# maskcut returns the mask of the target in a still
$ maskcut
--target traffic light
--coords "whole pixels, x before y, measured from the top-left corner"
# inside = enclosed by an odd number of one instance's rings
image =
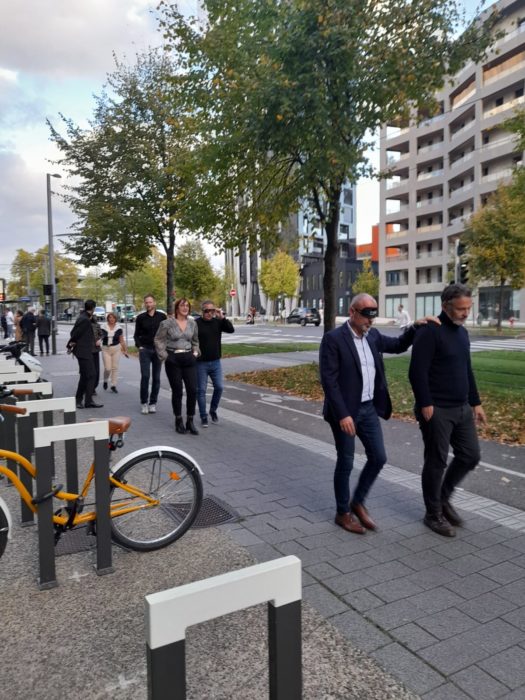
[[[465,244],[458,240],[456,246],[456,282],[467,285],[469,276],[469,271],[468,256]]]
[[[459,273],[459,282],[466,285],[468,283],[469,275],[468,263],[466,260],[462,260],[461,262],[460,260]]]

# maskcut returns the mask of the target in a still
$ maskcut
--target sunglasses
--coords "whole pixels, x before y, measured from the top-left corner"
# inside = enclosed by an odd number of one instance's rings
[[[213,313],[217,310],[214,308],[211,309],[209,308],[205,309],[203,309],[203,313]]]
[[[378,316],[378,308],[376,307],[368,307],[370,308],[365,308],[360,310],[354,308],[354,311],[358,313],[364,317],[370,319],[372,319]]]

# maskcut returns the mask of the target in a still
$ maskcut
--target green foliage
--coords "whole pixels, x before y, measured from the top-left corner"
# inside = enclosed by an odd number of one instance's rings
[[[28,280],[30,289],[38,290],[42,305],[44,301],[43,286],[46,282],[52,282],[49,278],[49,264],[48,245],[41,248],[34,253],[30,253],[22,249],[18,250],[11,266],[10,274],[11,278],[8,284],[7,292],[8,298],[16,298],[27,295],[28,290]],[[55,268],[55,276],[58,280],[57,286],[58,296],[62,298],[78,296],[78,267],[66,257],[55,252],[54,256]]]
[[[78,219],[72,229],[82,235],[74,237],[66,246],[85,266],[110,265],[112,276],[117,277],[141,269],[152,245],[160,246],[167,258],[166,298],[171,300],[172,284],[172,264],[176,234],[187,227],[185,198],[192,182],[192,150],[176,87],[171,78],[178,71],[165,53],[151,50],[148,54],[137,55],[136,64],[130,67],[116,61],[116,71],[109,76],[102,94],[96,98],[96,106],[89,128],[83,129],[62,116],[67,135],[63,136],[49,123],[51,137],[62,154],[57,162],[68,171],[71,183],[64,198]]]
[[[352,287],[352,294],[355,295],[360,293],[364,293],[368,294],[378,300],[380,280],[378,276],[373,272],[371,262],[369,259],[364,259],[362,265],[362,271],[358,274]]]
[[[299,279],[299,267],[292,257],[282,251],[278,251],[272,258],[262,261],[261,267],[260,280],[261,287],[266,296],[274,302],[279,296],[290,297],[296,295]]]
[[[174,281],[177,298],[184,297],[189,299],[193,306],[198,305],[206,298],[215,298],[218,294],[220,298],[215,303],[223,303],[225,296],[224,284],[214,271],[201,243],[197,241],[190,240],[180,246],[174,260]]]
[[[281,224],[297,209],[300,198],[306,200],[323,226],[327,237],[325,260],[325,330],[334,327],[336,304],[335,272],[339,242],[339,199],[344,180],[355,181],[372,170],[364,155],[371,133],[383,124],[407,119],[412,109],[427,115],[436,110],[435,92],[443,87],[446,73],[454,74],[469,59],[477,61],[485,53],[493,20],[484,25],[471,25],[461,34],[461,16],[454,0],[383,0],[377,3],[360,0],[203,0],[204,25],[181,14],[174,3],[161,2],[162,30],[180,68],[176,81],[186,96],[199,142],[200,171],[197,188],[192,193],[194,223],[202,233],[227,246],[276,238]]]

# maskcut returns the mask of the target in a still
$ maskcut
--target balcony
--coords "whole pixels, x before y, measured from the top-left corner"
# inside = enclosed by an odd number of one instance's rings
[[[389,254],[385,256],[385,263],[404,261],[408,260],[408,252],[400,252],[402,253],[393,254]]]
[[[475,94],[476,90],[475,86],[467,92],[463,95],[462,94],[461,98],[454,102],[452,109],[453,110],[463,105],[471,99]]]
[[[518,137],[514,133],[509,135],[505,136],[496,140],[491,141],[487,144],[483,144],[482,148],[484,151],[510,143],[514,142]]]
[[[437,143],[425,146],[422,147],[418,149],[417,154],[419,155],[429,153],[436,150],[443,148],[444,144],[444,142],[442,141]]]
[[[486,119],[513,108],[521,104],[525,103],[525,96],[521,96],[510,100],[483,113],[483,118]]]
[[[498,47],[522,33],[525,32],[525,23],[522,24],[512,31],[508,33],[503,37],[495,42],[494,47]]]
[[[426,199],[416,202],[416,206],[417,208],[421,208],[438,204],[442,203],[443,199],[443,197],[442,196],[438,196],[430,199]]]
[[[442,227],[442,224],[437,223],[439,224],[425,225],[427,226],[421,226],[417,228],[417,235],[430,232],[441,231]]]
[[[409,208],[408,203],[402,203],[397,205],[397,206],[389,201],[386,206],[385,213],[386,216],[393,215],[406,212]]]
[[[505,168],[486,175],[481,178],[481,182],[489,182],[509,178],[513,175],[513,168]]]
[[[443,251],[440,249],[433,251],[420,251],[416,253],[416,259],[419,260],[437,258],[441,258],[443,255]]]
[[[475,152],[471,152],[466,154],[462,157],[457,159],[450,163],[451,170],[458,166],[472,159]]]
[[[390,155],[387,158],[387,166],[392,167],[394,166],[401,161],[407,159],[410,155],[409,151],[405,153],[400,153],[398,156]]]
[[[391,241],[393,239],[404,238],[409,235],[409,234],[408,230],[400,230],[402,231],[397,231],[391,232],[386,234],[386,239],[387,243]]]
[[[463,126],[451,134],[451,139],[455,139],[458,135],[462,134],[467,130],[472,128],[475,123],[475,119],[472,119]]]
[[[488,85],[495,82],[508,75],[518,70],[523,70],[525,66],[525,61],[521,61],[510,66],[506,69],[492,75],[483,80],[484,85]]]
[[[438,169],[440,170],[435,170],[431,172],[426,172],[420,173],[416,176],[418,181],[426,180],[432,178],[441,176],[445,173],[443,169]]]
[[[472,181],[471,183],[467,183],[466,185],[454,189],[450,189],[449,194],[450,197],[456,196],[461,194],[472,189],[474,183]]]
[[[400,180],[396,180],[388,179],[386,182],[386,189],[389,190],[399,187],[408,185],[409,179],[405,178]]]

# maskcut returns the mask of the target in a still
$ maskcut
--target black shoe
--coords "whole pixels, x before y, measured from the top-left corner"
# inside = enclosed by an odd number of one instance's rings
[[[455,509],[447,500],[442,503],[442,512],[445,519],[453,526],[458,527],[463,526],[464,522]]]
[[[445,520],[441,514],[436,515],[427,513],[424,518],[424,524],[432,530],[438,534],[447,537],[455,537],[456,533],[453,527]]]
[[[218,423],[219,421],[219,419],[216,411],[210,411],[209,414],[211,419],[213,423]]]
[[[106,390],[107,390],[108,386],[108,384],[105,380],[103,383],[103,389]]]
[[[81,402],[77,402],[76,404],[76,408],[78,409],[82,409],[84,408],[84,404]]]
[[[186,427],[186,431],[192,434],[193,435],[197,435],[200,433],[199,432],[195,426],[193,421],[193,417],[187,417]]]
[[[114,393],[118,393],[116,386],[112,386],[111,389],[112,392]]]
[[[186,429],[185,429],[182,417],[176,417],[175,422],[175,429],[177,433],[184,434],[186,433]]]
[[[201,416],[201,424],[203,428],[208,428],[209,425],[207,416],[203,416],[202,418]]]
[[[103,404],[92,402],[88,404],[85,404],[85,408],[99,408],[103,407]]]

